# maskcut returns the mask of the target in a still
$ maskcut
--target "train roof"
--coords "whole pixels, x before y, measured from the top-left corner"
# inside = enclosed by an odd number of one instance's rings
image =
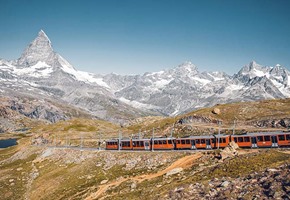
[[[279,131],[281,132],[258,132],[248,133],[240,135],[232,135],[232,137],[239,137],[243,136],[241,137],[250,136],[257,136],[268,135],[272,136],[270,135],[279,135],[290,134],[290,132],[283,132]]]
[[[108,139],[110,140],[106,140],[106,142],[117,142],[119,140],[117,139]]]
[[[159,138],[153,138],[153,140],[172,140],[177,138],[171,137],[161,137]]]
[[[131,140],[134,141],[148,141],[152,139],[149,138],[143,138],[137,139],[139,138],[135,138]]]
[[[195,136],[191,136],[184,138],[176,138],[179,139],[206,139],[221,138],[227,137],[230,135],[219,134],[221,135],[205,135]]]
[[[202,135],[204,136],[190,136],[186,138],[177,138],[180,139],[210,139],[215,137],[211,135],[206,136]]]

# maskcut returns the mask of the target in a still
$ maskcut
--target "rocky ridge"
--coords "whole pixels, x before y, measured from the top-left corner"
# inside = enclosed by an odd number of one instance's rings
[[[278,65],[272,67],[259,65],[254,61],[243,67],[239,72],[232,76],[228,75],[223,72],[200,72],[196,66],[190,62],[186,62],[174,68],[156,72],[149,72],[142,75],[137,75],[123,76],[114,74],[100,75],[76,70],[69,62],[53,50],[52,43],[42,29],[33,41],[24,51],[19,59],[12,61],[0,60],[0,80],[1,84],[0,89],[3,95],[9,96],[12,91],[15,94],[28,94],[32,95],[36,98],[41,97],[49,98],[52,100],[60,100],[83,109],[90,113],[103,119],[121,123],[139,117],[151,115],[170,115],[174,116],[179,114],[188,112],[199,108],[212,106],[216,104],[245,101],[254,101],[264,99],[270,99],[290,97],[290,85],[289,81],[290,73],[285,67]]]

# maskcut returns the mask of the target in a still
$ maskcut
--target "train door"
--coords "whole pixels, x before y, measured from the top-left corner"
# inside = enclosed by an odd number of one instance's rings
[[[255,137],[251,137],[252,148],[257,148],[257,138]]]
[[[196,149],[195,142],[195,140],[191,140],[191,149]]]
[[[145,142],[144,146],[145,150],[150,150],[150,145],[149,141],[145,141]]]
[[[118,145],[119,143],[118,148],[118,150],[122,150],[122,144],[121,140],[118,140]]]
[[[212,147],[211,146],[210,139],[206,139],[206,149],[211,149]]]
[[[278,147],[277,138],[277,136],[271,136],[272,143],[272,147]]]

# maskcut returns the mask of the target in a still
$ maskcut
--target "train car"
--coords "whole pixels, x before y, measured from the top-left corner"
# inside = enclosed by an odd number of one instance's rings
[[[132,144],[133,150],[151,150],[151,139],[132,139]]]
[[[194,140],[188,137],[186,138],[177,138],[175,142],[176,142],[176,149],[195,149],[195,144]]]
[[[257,133],[248,133],[251,137],[252,148],[260,148],[279,147],[285,147],[290,146],[290,133],[288,132],[261,132]]]
[[[277,142],[279,147],[290,147],[290,132],[280,132],[282,133],[278,133],[277,136]]]
[[[114,139],[106,141],[106,150],[118,150],[118,145],[119,143],[117,139]]]
[[[175,149],[175,138],[174,138],[168,137],[170,138],[153,138],[152,141],[152,150],[171,150]]]
[[[123,150],[132,150],[133,149],[132,140],[130,139],[122,139],[121,142],[120,149]]]
[[[248,134],[251,138],[252,148],[265,148],[274,147],[278,147],[278,141],[277,136],[282,132],[259,132],[255,133],[248,133],[247,136]]]
[[[231,137],[234,142],[241,148],[250,148],[252,147],[251,136],[247,135],[247,134],[243,135],[232,135]]]
[[[192,149],[212,149],[212,143],[214,139],[214,136],[210,135],[211,136],[191,136],[189,137],[191,141],[192,147]]]
[[[229,135],[225,135],[222,134],[218,135],[213,135],[214,139],[211,139],[211,147],[214,148],[224,148],[228,146],[230,141],[230,137]]]

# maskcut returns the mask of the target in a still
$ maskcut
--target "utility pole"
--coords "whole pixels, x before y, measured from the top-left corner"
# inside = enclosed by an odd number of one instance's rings
[[[81,143],[80,147],[83,148],[83,133],[81,133]]]
[[[152,153],[154,150],[154,128],[153,126],[152,135]]]
[[[120,151],[122,147],[121,145],[121,141],[122,135],[121,131],[119,129],[119,143],[118,150]]]
[[[233,135],[235,135],[235,132],[236,120],[234,120],[233,131]]]
[[[219,120],[218,123],[218,148],[219,150],[220,142],[220,126],[221,122]]]
[[[98,141],[99,145],[99,150],[101,150],[101,135],[99,131],[99,143]]]

